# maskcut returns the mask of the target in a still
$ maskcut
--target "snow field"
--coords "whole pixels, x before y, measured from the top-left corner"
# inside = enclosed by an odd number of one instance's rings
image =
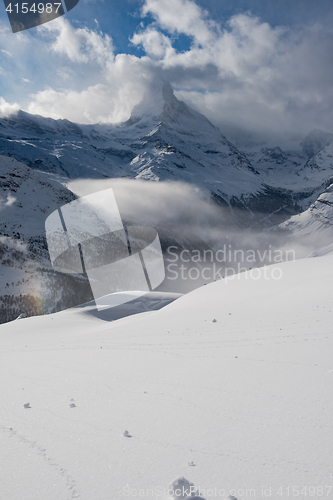
[[[219,491],[239,498],[292,498],[297,489],[304,491],[302,498],[331,497],[333,484],[332,445],[332,317],[333,257],[327,256],[279,264],[283,274],[281,280],[249,279],[246,272],[226,282],[222,280],[192,292],[160,310],[131,316],[112,322],[105,321],[92,314],[92,306],[79,307],[48,316],[29,318],[2,325],[0,331],[0,366],[1,388],[0,423],[0,500],[70,499],[103,500],[129,498],[167,498],[168,485],[177,478],[184,477],[198,489],[210,493],[203,498],[220,498]]]

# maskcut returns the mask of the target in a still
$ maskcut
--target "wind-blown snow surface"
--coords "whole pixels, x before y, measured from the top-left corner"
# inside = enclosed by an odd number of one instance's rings
[[[124,498],[167,498],[158,493],[180,475],[207,492],[202,497],[212,498],[211,489],[217,488],[216,498],[226,498],[230,489],[237,498],[254,498],[254,493],[238,491],[254,489],[256,498],[263,498],[261,487],[271,488],[270,499],[293,498],[288,487],[297,487],[303,498],[332,498],[333,480],[332,447],[333,376],[332,345],[333,306],[332,302],[333,256],[327,256],[286,263],[266,268],[266,275],[243,273],[228,281],[222,280],[194,291],[161,310],[130,317],[111,323],[92,316],[89,307],[80,307],[52,315],[18,320],[0,327],[0,368],[1,384],[0,427],[1,436],[0,500],[42,500],[61,499],[112,500]]]

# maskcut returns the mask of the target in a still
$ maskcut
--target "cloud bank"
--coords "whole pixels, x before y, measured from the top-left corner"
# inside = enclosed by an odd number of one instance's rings
[[[293,27],[273,27],[250,13],[234,15],[222,26],[210,18],[209,13],[190,0],[145,0],[140,13],[146,24],[141,23],[131,38],[131,43],[143,51],[143,55],[115,54],[112,39],[101,31],[75,27],[66,19],[62,18],[39,27],[36,35],[22,34],[10,46],[8,33],[0,33],[4,58],[11,63],[14,75],[20,72],[20,85],[15,81],[17,96],[15,100],[28,112],[85,123],[123,121],[129,117],[132,107],[139,102],[149,81],[157,75],[171,82],[178,97],[208,116],[212,121],[223,126],[238,126],[253,130],[265,130],[307,133],[316,127],[333,132],[332,106],[333,102],[332,79],[333,30],[318,24]],[[189,44],[188,50],[177,51],[176,42],[179,36],[187,37]],[[36,75],[44,75],[42,88],[38,87]],[[30,92],[22,94],[22,85],[28,85]],[[9,74],[9,66],[2,65],[2,71]],[[10,105],[2,100],[2,108]],[[29,53],[29,65],[24,61]]]

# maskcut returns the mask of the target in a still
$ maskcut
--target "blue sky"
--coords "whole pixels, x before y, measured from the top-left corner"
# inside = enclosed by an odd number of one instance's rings
[[[133,106],[140,100],[151,78],[161,77],[171,82],[177,96],[205,114],[213,121],[223,127],[243,127],[249,130],[271,130],[305,133],[316,127],[333,132],[332,108],[333,104],[332,82],[333,78],[333,0],[80,0],[79,4],[65,16],[42,26],[15,34],[11,33],[4,6],[0,11],[0,112],[2,116],[21,108],[30,112],[84,123],[121,121],[128,117]]]

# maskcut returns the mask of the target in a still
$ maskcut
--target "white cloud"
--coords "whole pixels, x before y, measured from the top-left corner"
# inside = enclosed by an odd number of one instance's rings
[[[160,27],[169,32],[188,35],[192,41],[190,49],[184,52],[170,52],[160,58],[158,66],[162,69],[164,77],[181,90],[177,94],[219,124],[231,123],[250,128],[280,130],[299,130],[306,132],[316,127],[333,130],[331,81],[333,77],[331,58],[333,47],[333,36],[331,31],[318,25],[294,28],[274,27],[249,14],[240,14],[232,17],[223,29],[207,18],[207,13],[189,0],[146,0],[143,10],[144,14],[152,14],[155,19],[155,30]],[[140,38],[133,37],[133,42],[141,43],[146,50],[144,32],[140,32]]]
[[[40,92],[34,96],[34,100],[28,105],[28,112],[35,114],[41,114],[57,119],[69,116],[72,121],[79,123],[95,123],[99,121],[108,123],[121,121],[126,119],[130,114],[132,107],[132,102],[133,96],[130,89],[126,86],[116,91],[107,85],[97,84],[80,92],[71,90],[59,92],[52,89],[48,89]],[[128,104],[126,107],[126,100]]]
[[[9,57],[12,57],[12,55],[8,50],[2,49],[1,48],[1,52]]]
[[[16,113],[19,109],[19,105],[17,103],[11,104],[7,102],[6,102],[4,98],[0,97],[0,118],[9,116]]]
[[[205,45],[215,38],[215,31],[219,31],[219,26],[208,18],[208,13],[202,9],[191,0],[146,0],[142,9],[143,15],[150,13],[154,16],[160,26],[171,33],[175,33],[184,34],[193,38],[196,44],[200,44]]]
[[[79,28],[75,29],[65,18],[60,18],[55,22],[47,23],[38,28],[40,32],[47,32],[54,35],[54,41],[50,47],[54,52],[65,55],[73,62],[78,63],[87,63],[94,60],[102,66],[113,61],[113,48],[111,38],[107,35],[85,28]]]
[[[143,95],[147,72],[143,70],[146,63],[133,56],[122,54],[114,56],[111,38],[99,32],[85,28],[76,29],[63,17],[54,22],[46,24],[39,28],[42,37],[55,56],[59,58],[59,65],[56,69],[56,74],[60,82],[57,89],[52,85],[34,94],[25,108],[28,112],[58,118],[65,117],[73,121],[81,123],[114,122],[126,120],[130,115],[131,110]]]
[[[148,56],[154,59],[163,59],[172,57],[176,52],[172,45],[170,38],[152,28],[148,28],[143,32],[134,34],[131,40],[132,43],[136,45],[142,45],[145,51]]]

